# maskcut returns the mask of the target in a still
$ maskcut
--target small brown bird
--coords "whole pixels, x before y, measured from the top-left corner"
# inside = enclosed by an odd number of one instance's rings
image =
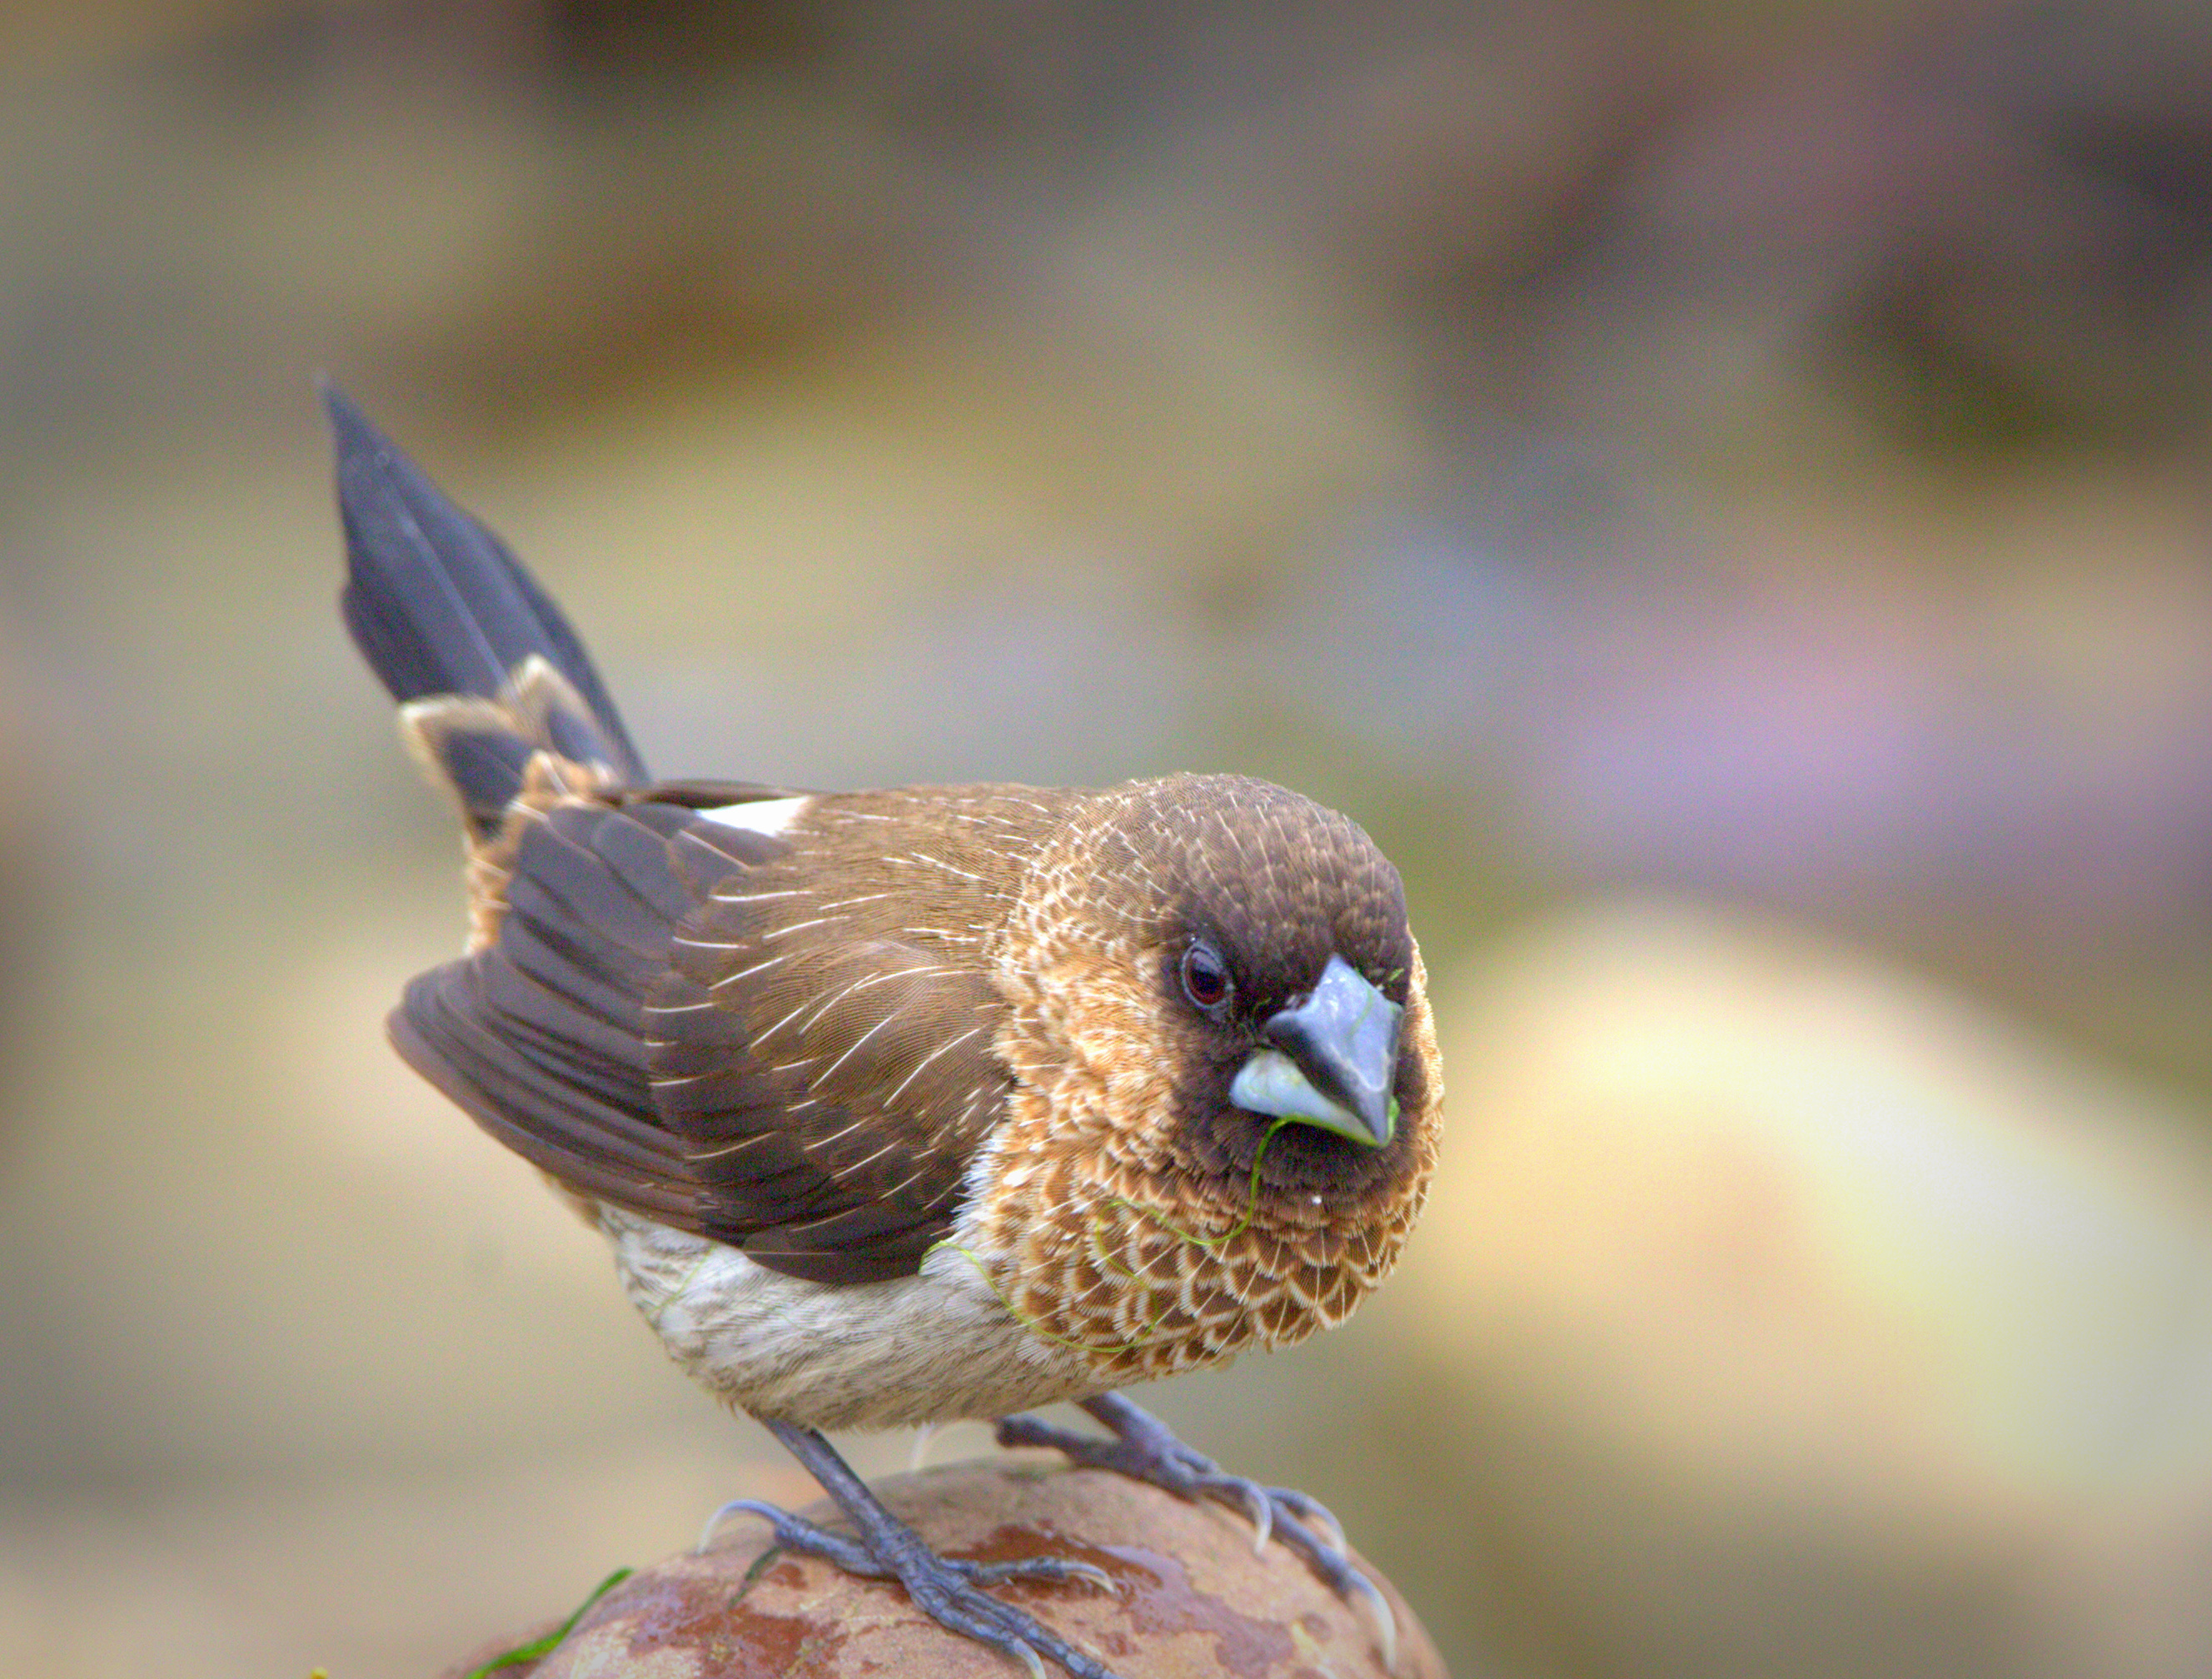
[[[1101,1581],[1082,1564],[1047,1560],[988,1566],[939,1557],[877,1502],[819,1432],[999,1417],[1000,1435],[1241,1507],[1337,1587],[1389,1612],[1318,1504],[1223,1473],[1112,1390],[1304,1338],[1340,1320],[1390,1271],[1422,1202],[1437,1144],[1441,1076],[1399,874],[1352,821],[1284,789],[1243,776],[1182,775],[1093,791],[975,784],[831,794],[740,782],[653,782],[568,623],[494,533],[452,503],[342,396],[327,392],[349,574],[341,605],[356,643],[398,702],[408,746],[461,807],[471,917],[465,956],[412,981],[389,1024],[401,1055],[489,1132],[565,1188],[611,1241],[624,1288],[682,1367],[775,1433],[848,1514],[855,1539],[754,1503],[783,1545],[899,1582],[928,1615],[1038,1670],[1041,1654],[1084,1679],[1112,1679],[1097,1660],[980,1588],[1011,1578]],[[1115,1437],[1084,1435],[1010,1412],[1077,1400]]]

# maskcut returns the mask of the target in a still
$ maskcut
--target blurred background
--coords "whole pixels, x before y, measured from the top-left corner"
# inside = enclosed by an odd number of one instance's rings
[[[1188,767],[1266,775],[1352,812],[1403,867],[1433,978],[1451,1089],[1446,1168],[1400,1281],[1332,1337],[1140,1396],[1231,1466],[1315,1491],[1423,1611],[1460,1676],[2185,1676],[2212,1665],[2212,17],[2199,4],[1524,0],[1453,5],[1055,0],[85,0],[9,9],[0,61],[0,1672],[51,1678],[422,1676],[690,1539],[724,1497],[810,1495],[763,1433],[691,1390],[621,1300],[598,1238],[389,1055],[380,1020],[405,977],[459,947],[456,841],[337,624],[337,542],[311,375],[331,373],[565,599],[659,770],[831,786],[968,777],[1095,782]],[[871,1473],[903,1465],[907,1439],[853,1442]]]

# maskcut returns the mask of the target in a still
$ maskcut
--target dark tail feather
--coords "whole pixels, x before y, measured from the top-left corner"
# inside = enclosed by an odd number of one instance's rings
[[[605,769],[625,784],[647,780],[645,767],[588,657],[563,616],[495,534],[449,500],[339,392],[325,384],[322,392],[334,436],[337,496],[348,551],[349,579],[340,598],[343,617],[359,649],[396,700],[404,703],[454,697],[503,703],[513,699],[532,654],[551,666],[572,693],[561,696],[536,682],[536,702],[512,711],[513,727],[494,727],[484,706],[454,707],[449,726],[425,732],[438,761],[476,820],[493,822],[520,785],[521,767],[538,747]]]

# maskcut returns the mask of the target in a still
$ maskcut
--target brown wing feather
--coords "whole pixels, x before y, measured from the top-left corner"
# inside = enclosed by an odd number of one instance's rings
[[[518,822],[500,879],[495,935],[472,956],[417,979],[392,1020],[401,1053],[501,1141],[583,1194],[741,1247],[764,1266],[819,1281],[849,1283],[909,1274],[948,1226],[969,1157],[1002,1111],[1009,1080],[991,1049],[1000,1001],[987,976],[982,951],[1022,873],[1006,857],[1058,825],[1049,797],[1012,788],[817,797],[801,824],[778,838],[717,823],[702,811],[787,794],[776,788],[686,783],[566,803]]]
[[[618,808],[605,799],[581,798],[511,813],[501,831],[477,849],[495,857],[495,867],[471,872],[483,893],[472,908],[480,932],[473,954],[413,980],[389,1024],[399,1053],[502,1141],[584,1195],[617,1203],[684,1228],[700,1230],[698,1178],[654,1108],[647,1075],[643,998],[664,971],[672,928],[723,877],[775,849],[770,841],[725,830],[713,847],[684,841],[693,812],[646,801]],[[726,804],[747,796],[744,788],[721,788]]]
[[[653,1096],[705,1183],[710,1225],[750,1228],[744,1250],[778,1269],[831,1281],[908,1274],[947,1229],[972,1153],[1003,1113],[1012,1078],[993,1051],[1002,1001],[988,976],[984,945],[1009,913],[1023,875],[1018,859],[1060,824],[1062,796],[1020,789],[953,788],[817,797],[784,836],[789,851],[718,885],[675,940],[672,968],[649,1006]]]

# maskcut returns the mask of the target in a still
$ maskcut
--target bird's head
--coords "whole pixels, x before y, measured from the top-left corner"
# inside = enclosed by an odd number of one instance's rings
[[[1235,776],[1183,776],[1113,789],[1043,884],[1064,926],[1089,928],[1090,960],[1069,963],[1059,1025],[1104,1091],[1102,1116],[1125,1151],[1158,1153],[1176,1172],[1243,1201],[1254,1192],[1310,1209],[1345,1205],[1412,1182],[1433,1145],[1421,1132],[1432,1104],[1433,1056],[1401,877],[1364,833],[1346,817],[1269,783]]]

